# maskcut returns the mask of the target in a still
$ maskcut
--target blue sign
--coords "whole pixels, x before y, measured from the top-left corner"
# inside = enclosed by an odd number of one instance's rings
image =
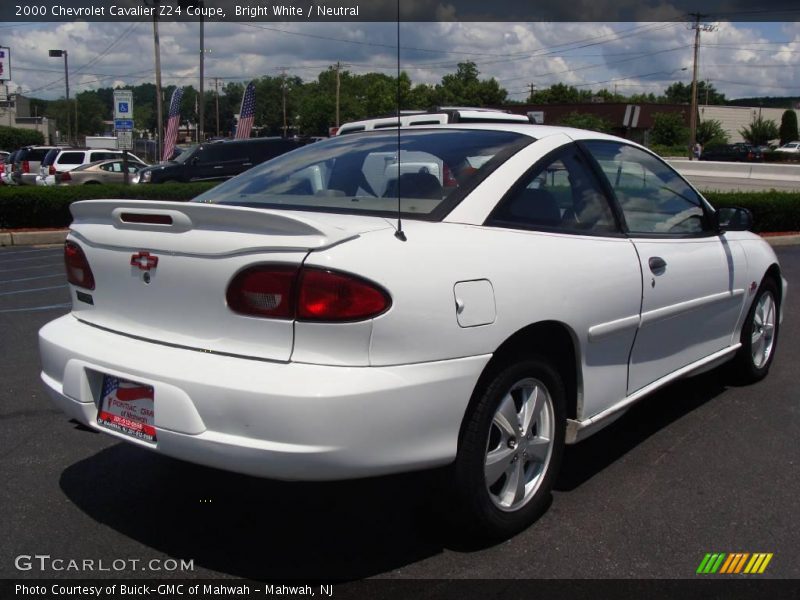
[[[128,113],[129,111],[129,104],[126,102],[119,102],[118,105],[118,112],[121,113]]]
[[[115,119],[114,126],[116,130],[133,130],[133,120],[125,119]]]

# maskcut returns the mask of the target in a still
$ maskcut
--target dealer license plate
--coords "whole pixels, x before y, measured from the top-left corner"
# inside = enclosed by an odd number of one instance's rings
[[[156,442],[156,431],[154,425],[154,391],[152,386],[108,375],[104,375],[102,388],[97,417],[97,423],[104,428],[119,432],[137,439],[152,443]]]

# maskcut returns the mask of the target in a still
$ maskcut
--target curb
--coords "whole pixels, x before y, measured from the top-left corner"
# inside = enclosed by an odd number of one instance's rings
[[[55,244],[63,244],[69,231],[65,229],[63,230],[49,230],[9,232],[0,233],[0,246],[25,246]]]
[[[56,244],[63,244],[69,231],[66,229],[62,230],[50,230],[10,232],[0,232],[0,247],[9,246],[26,246]],[[763,238],[773,247],[793,246],[800,245],[800,234],[791,234],[789,235],[770,235]]]

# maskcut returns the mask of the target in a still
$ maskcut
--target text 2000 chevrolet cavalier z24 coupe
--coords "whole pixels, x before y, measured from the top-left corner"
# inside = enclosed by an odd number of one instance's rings
[[[74,221],[64,249],[73,311],[41,328],[42,379],[55,402],[72,418],[115,437],[159,453],[231,471],[284,480],[327,480],[363,477],[446,465],[452,511],[481,536],[506,537],[529,525],[544,510],[566,444],[579,441],[612,421],[638,400],[671,381],[733,361],[739,377],[753,382],[766,376],[775,354],[786,283],[772,248],[748,230],[751,215],[742,209],[717,210],[658,156],[626,140],[587,131],[523,124],[455,124],[354,133],[307,146],[256,167],[186,203],[116,200],[73,203]]]

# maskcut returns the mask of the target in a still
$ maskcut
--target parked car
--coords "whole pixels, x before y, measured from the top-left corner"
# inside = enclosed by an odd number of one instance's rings
[[[800,141],[793,141],[795,142],[790,142],[783,145],[775,149],[776,152],[796,153],[800,153]]]
[[[443,107],[428,111],[405,111],[399,115],[399,125],[404,126],[426,126],[451,123],[515,123],[526,124],[531,122],[528,117],[511,113],[503,110],[480,108],[454,107]],[[335,135],[342,135],[365,131],[398,127],[398,116],[393,115],[388,117],[374,118],[345,123],[335,130]]]
[[[761,150],[749,144],[743,143],[737,143],[733,144],[716,146],[703,151],[699,160],[718,161],[743,162],[758,162],[763,160],[763,154]]]
[[[120,159],[123,153],[121,150],[107,149],[75,148],[54,148],[46,154],[40,165],[40,176],[37,180],[37,184],[53,186],[58,183],[56,179],[57,174],[68,172],[82,165],[87,165],[98,161]],[[144,162],[135,155],[128,152],[128,162],[145,166]]]
[[[0,181],[5,185],[15,185],[15,183],[12,176],[14,159],[18,151],[12,151],[9,155],[5,157],[2,163],[2,172],[0,172]]]
[[[79,166],[71,170],[55,174],[55,182],[59,185],[78,185],[112,183],[124,183],[124,161],[118,158],[113,160],[104,160]],[[147,165],[137,159],[137,161],[129,161],[128,168],[130,182],[132,183],[136,174]]]
[[[478,536],[505,537],[526,527],[545,509],[566,444],[576,443],[613,421],[637,401],[673,381],[730,361],[739,380],[753,382],[766,376],[775,355],[786,285],[775,253],[762,238],[746,230],[753,220],[745,209],[715,210],[694,187],[658,156],[627,140],[590,131],[537,125],[457,124],[337,136],[274,159],[185,203],[103,199],[72,203],[73,224],[64,249],[73,311],[44,326],[39,333],[43,382],[54,401],[72,419],[117,438],[162,454],[231,471],[285,480],[338,480],[448,465],[447,512]],[[432,172],[375,169],[368,183],[364,166],[389,154],[460,173],[458,165],[471,164],[456,185],[444,186]]]
[[[157,183],[198,181],[227,179],[239,174],[265,161],[310,143],[309,139],[286,139],[273,137],[239,140],[227,140],[208,142],[187,148],[173,160],[157,164],[140,171],[138,180],[142,183]]]
[[[12,174],[15,183],[22,185],[36,185],[36,181],[40,171],[40,164],[49,151],[56,147],[50,146],[28,146],[20,149],[15,157],[13,165]]]

